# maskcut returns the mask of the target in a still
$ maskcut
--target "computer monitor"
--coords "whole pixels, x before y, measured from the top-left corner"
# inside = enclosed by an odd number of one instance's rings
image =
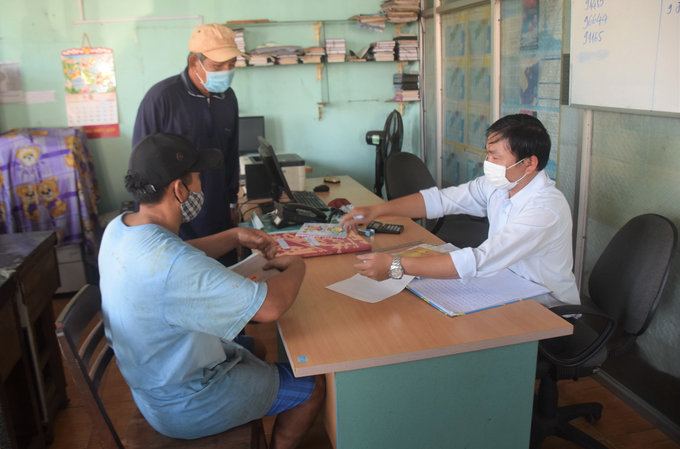
[[[273,200],[278,202],[281,196],[282,191],[292,200],[294,197],[283,172],[280,164],[272,146],[262,137],[258,137],[259,144],[258,151],[262,159],[262,161],[269,176],[271,181],[272,196]]]
[[[257,153],[259,145],[258,137],[265,137],[265,133],[264,116],[255,116],[253,117],[239,117],[239,155]]]

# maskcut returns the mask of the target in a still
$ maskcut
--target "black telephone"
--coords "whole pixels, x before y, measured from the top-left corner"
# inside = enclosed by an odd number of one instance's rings
[[[279,229],[294,224],[302,224],[312,222],[320,222],[324,223],[328,220],[325,213],[315,208],[303,204],[295,203],[283,203],[274,202],[274,211],[272,221],[275,226]]]

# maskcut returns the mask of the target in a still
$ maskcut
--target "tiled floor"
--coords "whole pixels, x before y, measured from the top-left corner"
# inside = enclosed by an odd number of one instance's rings
[[[594,380],[589,378],[577,381],[564,381],[559,384],[560,405],[596,401],[604,405],[602,420],[592,424],[587,423],[583,417],[572,422],[611,449],[676,449],[680,447]],[[83,406],[78,393],[73,386],[70,374],[67,372],[69,406],[58,413],[55,425],[55,440],[49,449],[101,449],[97,437],[92,430],[89,417]],[[131,394],[116,365],[112,363],[103,380],[100,395],[114,425],[121,434],[135,409]],[[247,327],[247,332],[265,343],[268,351],[266,360],[275,361],[277,356],[276,329],[274,323]],[[324,428],[322,417],[318,418],[314,426],[300,445],[299,449],[331,449],[332,446]],[[578,446],[552,436],[543,444],[543,449],[559,449],[576,448]],[[265,431],[269,440],[274,421],[273,416],[264,419]],[[59,299],[54,301],[55,317],[67,303],[68,299]]]

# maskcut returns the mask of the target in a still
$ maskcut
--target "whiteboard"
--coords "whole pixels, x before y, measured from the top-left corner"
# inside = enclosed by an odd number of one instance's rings
[[[572,0],[570,75],[570,102],[572,106],[593,109],[614,109],[663,115],[680,115],[680,0]]]

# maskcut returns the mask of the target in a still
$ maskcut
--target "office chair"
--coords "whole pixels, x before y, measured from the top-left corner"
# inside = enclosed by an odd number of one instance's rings
[[[137,409],[127,427],[124,438],[120,439],[100,398],[98,391],[102,377],[114,355],[113,349],[109,347],[105,338],[104,325],[101,316],[101,295],[97,286],[85,285],[73,298],[58,317],[56,324],[56,331],[60,348],[90,417],[103,449],[159,449],[222,448],[263,449],[267,447],[261,419],[259,419],[216,435],[193,440],[174,439],[164,436],[153,429]]]
[[[412,153],[401,152],[391,154],[387,159],[385,166],[385,185],[388,200],[399,198],[436,186],[436,182],[422,160]],[[460,248],[467,247],[476,247],[488,238],[488,220],[461,214],[442,217],[437,220],[430,231],[442,239]]]
[[[560,306],[550,309],[560,315],[583,314],[583,318],[574,321],[574,331],[572,336],[540,342],[536,376],[540,381],[538,394],[535,398],[531,432],[530,449],[539,449],[547,436],[555,435],[589,449],[605,449],[606,447],[567,422],[583,415],[589,423],[600,420],[603,406],[598,403],[579,404],[558,408],[557,380],[574,379],[595,374],[607,357],[614,357],[622,354],[633,346],[638,336],[645,332],[655,312],[666,282],[677,245],[677,229],[670,220],[656,214],[645,214],[633,218],[616,233],[594,266],[588,282],[588,290],[592,306]],[[596,317],[592,328],[584,323]]]

